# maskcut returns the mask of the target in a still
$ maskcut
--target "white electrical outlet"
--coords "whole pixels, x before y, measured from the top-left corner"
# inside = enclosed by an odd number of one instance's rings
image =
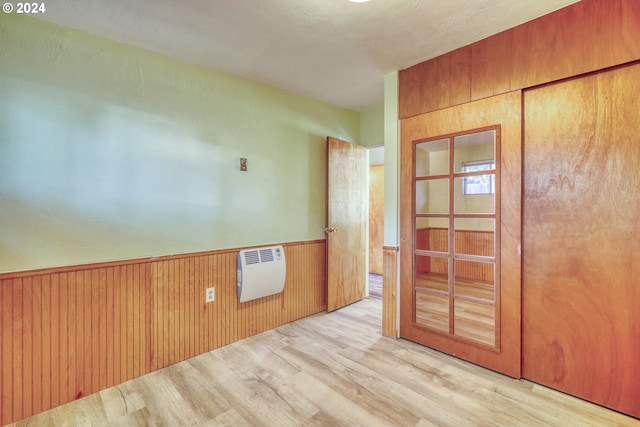
[[[215,288],[211,287],[212,288],[206,288],[205,298],[205,302],[207,303],[214,302],[215,300]]]

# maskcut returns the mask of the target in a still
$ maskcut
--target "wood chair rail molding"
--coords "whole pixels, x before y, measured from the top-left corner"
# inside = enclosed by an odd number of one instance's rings
[[[65,265],[15,271],[0,272],[0,280],[22,277],[74,271],[78,271],[138,264],[187,258],[191,258],[199,256],[218,255],[229,253],[237,254],[240,250],[256,248],[267,246],[272,246],[272,244],[266,244],[243,247],[220,249],[187,253],[145,257],[120,260],[104,261],[100,261],[92,263]],[[285,243],[276,243],[284,247],[323,243],[327,240],[320,239],[318,240],[289,242]]]

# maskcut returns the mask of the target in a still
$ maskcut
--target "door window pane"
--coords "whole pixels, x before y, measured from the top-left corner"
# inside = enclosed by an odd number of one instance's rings
[[[496,339],[496,295],[499,289],[499,280],[496,276],[497,251],[496,247],[498,215],[496,211],[500,195],[500,168],[496,161],[499,151],[497,137],[500,130],[496,129],[455,135],[431,141],[414,143],[415,234],[414,273],[415,323],[462,339],[495,347]]]
[[[416,214],[445,214],[449,212],[449,179],[437,179],[433,180],[423,180],[415,182],[416,190],[415,198],[416,200]]]
[[[488,163],[491,169],[495,170],[495,150],[496,130],[490,130],[457,136],[454,139],[454,157],[455,173],[464,172],[463,167],[480,161]]]
[[[416,322],[417,324],[439,330],[448,333],[449,331],[449,299],[447,295],[441,295],[417,291],[415,293],[416,302],[415,306]]]
[[[495,345],[495,306],[478,304],[459,300],[455,300],[454,305],[454,322],[455,327],[454,334],[463,337],[492,346]]]
[[[449,250],[448,246],[449,236],[449,220],[446,218],[416,218],[416,227],[415,244],[417,250],[426,250],[447,253]]]
[[[493,257],[495,253],[495,219],[471,218],[458,218],[454,220],[455,230],[455,237],[454,242],[455,250],[455,254]]]
[[[448,284],[449,280],[448,267],[449,259],[445,257],[421,256],[419,255],[415,257],[416,279],[415,284],[416,288],[426,288],[432,290],[444,292],[448,293]]]
[[[478,175],[467,176],[463,178],[463,195],[473,195],[490,194],[495,193],[495,174],[484,174]],[[462,172],[473,172],[491,170],[495,169],[495,164],[493,160],[488,161],[468,162],[462,163]]]
[[[455,179],[455,187],[454,191],[455,197],[454,209],[456,214],[491,214],[495,213],[495,193],[485,194],[472,194],[470,195],[464,194],[464,181],[467,177],[459,177]]]
[[[449,173],[449,138],[416,144],[415,149],[415,177],[421,177],[440,175],[445,175]]]
[[[454,295],[461,296],[484,300],[490,302],[495,301],[495,275],[494,270],[495,265],[492,263],[488,263],[464,260],[455,260],[454,269]]]

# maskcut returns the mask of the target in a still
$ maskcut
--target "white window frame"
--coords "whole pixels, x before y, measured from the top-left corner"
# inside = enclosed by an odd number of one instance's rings
[[[463,178],[463,195],[472,195],[495,194],[495,164],[495,160],[481,160],[477,161],[462,162],[461,171],[463,172],[486,171],[494,171],[492,174],[468,176]],[[477,181],[479,180],[489,180],[485,183],[481,186]]]

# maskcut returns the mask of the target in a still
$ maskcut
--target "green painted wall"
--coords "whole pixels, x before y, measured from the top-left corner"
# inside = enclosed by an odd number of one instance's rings
[[[376,147],[384,145],[384,104],[378,107],[361,113],[360,138],[360,144],[369,147]]]
[[[399,195],[399,187],[400,159],[398,99],[398,71],[394,71],[385,75],[384,80],[384,156],[385,162],[384,239],[384,246],[399,246],[400,242],[399,227],[400,202]]]
[[[362,116],[353,112],[211,70],[23,16],[1,14],[0,19],[0,272],[93,262],[324,238],[325,212],[325,137],[329,135],[359,143]],[[239,171],[239,158],[248,157],[248,172]]]

